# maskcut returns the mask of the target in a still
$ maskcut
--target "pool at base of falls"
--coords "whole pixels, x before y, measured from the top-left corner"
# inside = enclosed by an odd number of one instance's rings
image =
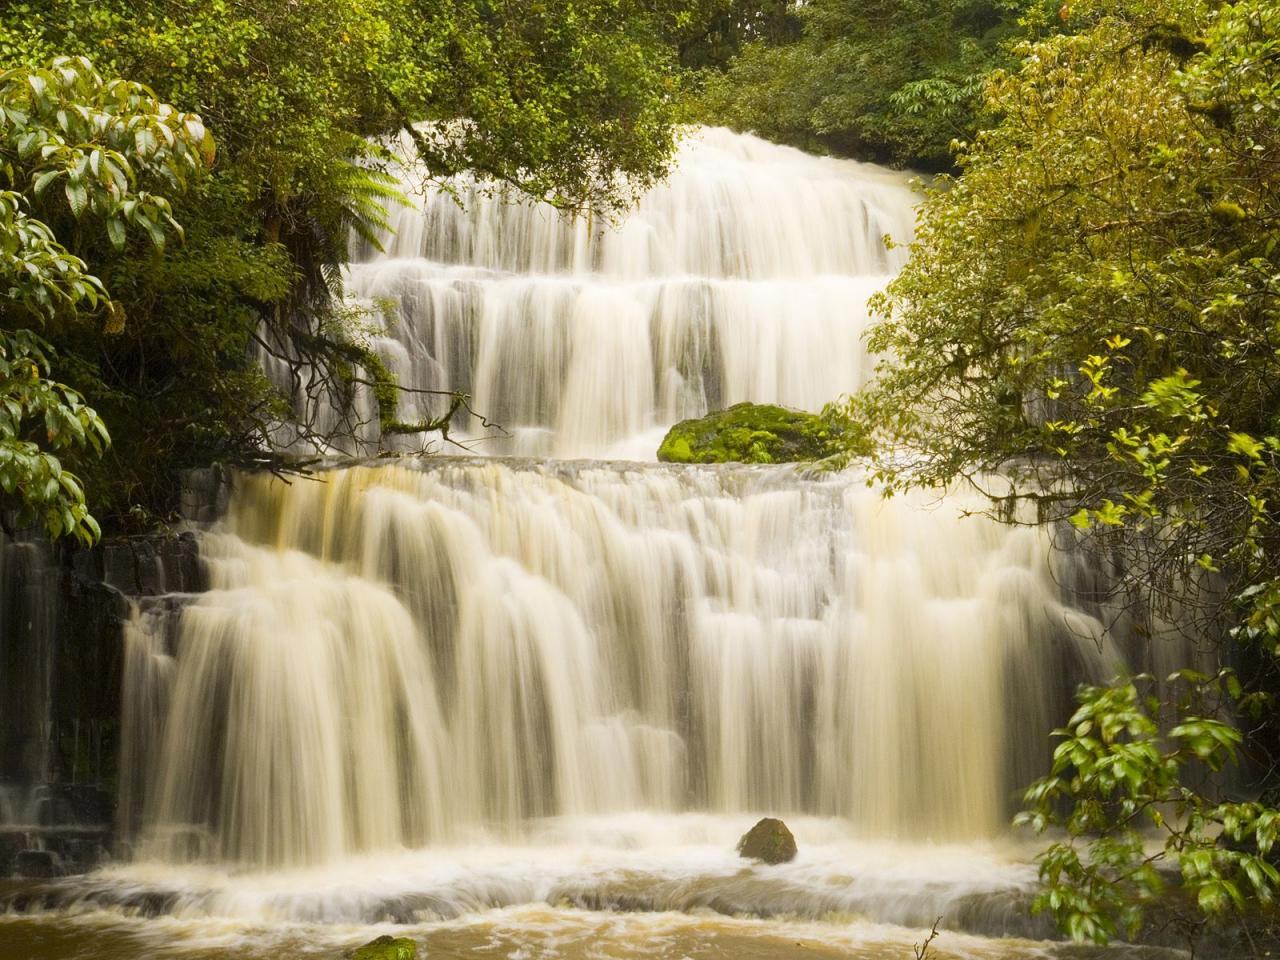
[[[778,958],[835,957],[885,960],[911,957],[937,918],[941,931],[931,950],[936,960],[1111,957],[1117,960],[1172,958],[1176,953],[1155,947],[1086,948],[1047,940],[1048,926],[1026,916],[1035,874],[1026,849],[1007,842],[978,845],[894,844],[859,838],[845,821],[800,817],[790,819],[800,850],[794,862],[772,866],[744,860],[733,851],[737,837],[754,822],[754,816],[637,814],[552,819],[529,824],[521,841],[489,842],[479,834],[467,845],[364,856],[314,869],[240,872],[211,866],[134,863],[44,884],[11,884],[0,896],[0,960],[167,958],[261,960],[294,957],[332,958],[384,932],[413,938],[422,957],[494,956],[528,958]]]

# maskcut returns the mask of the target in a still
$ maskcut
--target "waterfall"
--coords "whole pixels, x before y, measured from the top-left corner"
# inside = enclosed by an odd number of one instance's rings
[[[474,409],[503,426],[511,437],[486,440],[482,452],[565,457],[621,456],[649,460],[667,425],[742,401],[777,402],[812,411],[866,381],[871,367],[859,337],[867,324],[866,300],[904,262],[905,248],[887,249],[885,236],[902,245],[911,239],[915,197],[903,176],[867,164],[817,157],[723,130],[703,129],[686,137],[669,181],[648,194],[621,225],[565,216],[545,205],[515,202],[467,178],[421,192],[422,171],[409,167],[403,185],[415,205],[397,211],[385,251],[351,267],[348,288],[375,309],[372,344],[406,388],[470,394]],[[440,415],[444,400],[412,394],[402,401],[401,420]],[[485,433],[463,419],[460,437]]]
[[[385,251],[350,268],[350,286],[388,318],[373,342],[409,388],[466,392],[514,435],[485,452],[530,454],[524,459],[437,457],[324,471],[311,480],[238,476],[227,515],[201,541],[212,589],[177,611],[131,624],[122,794],[139,856],[169,861],[209,859],[264,868],[324,864],[370,851],[521,838],[547,822],[639,811],[736,815],[758,812],[840,819],[859,837],[972,841],[1002,833],[1017,789],[1042,768],[1049,729],[1065,716],[1077,681],[1110,676],[1121,657],[1098,618],[1064,604],[1043,531],[964,516],[980,502],[923,495],[886,501],[855,472],[816,477],[777,467],[676,467],[647,463],[670,422],[746,399],[817,409],[870,374],[862,343],[867,299],[902,263],[881,238],[910,239],[913,196],[902,177],[867,165],[814,157],[721,130],[702,130],[684,142],[674,174],[617,227],[505,200],[466,178],[427,192],[401,214]],[[436,409],[410,396],[400,410],[407,420]]]
[[[1016,772],[1038,763],[1049,727],[1069,702],[1073,679],[1107,673],[1115,659],[1100,624],[1062,605],[1047,562],[1043,533],[960,516],[961,502],[882,501],[876,491],[842,477],[805,481],[786,469],[640,467],[636,465],[439,459],[410,467],[351,468],[290,485],[268,477],[242,476],[222,530],[203,541],[214,589],[181,610],[176,642],[168,672],[140,664],[130,698],[170,704],[142,776],[144,849],[163,858],[208,857],[265,865],[320,863],[368,850],[451,842],[477,833],[508,836],[532,819],[641,810],[769,811],[843,817],[866,835],[965,840],[993,835],[1006,823]]]

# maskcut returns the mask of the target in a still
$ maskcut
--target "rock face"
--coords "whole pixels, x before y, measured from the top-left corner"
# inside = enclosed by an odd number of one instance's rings
[[[752,827],[739,841],[737,849],[740,856],[773,864],[789,862],[796,856],[797,848],[794,837],[783,821],[775,818],[763,818]]]
[[[13,537],[0,533],[0,876],[42,877],[91,870],[111,848],[116,814],[123,660],[123,627],[131,603],[170,602],[162,594],[199,592],[207,585],[196,537],[190,533],[108,538],[91,552],[66,543],[54,545],[33,531]]]
[[[416,960],[417,952],[417,946],[413,940],[406,938],[394,938],[388,935],[384,935],[358,948],[349,955],[351,960]]]
[[[682,421],[671,428],[658,449],[659,461],[679,463],[782,463],[820,460],[837,452],[836,442],[841,436],[840,426],[824,416],[773,405],[741,403],[701,418]]]
[[[53,878],[61,875],[63,870],[58,858],[52,851],[42,850],[22,850],[15,856],[14,870],[16,876],[25,878],[46,879]]]

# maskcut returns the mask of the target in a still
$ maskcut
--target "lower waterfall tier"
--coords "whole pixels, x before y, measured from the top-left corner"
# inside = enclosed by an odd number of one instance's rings
[[[407,466],[347,469],[288,484],[262,476],[238,477],[228,518],[201,542],[214,587],[176,614],[140,617],[128,634],[122,815],[141,854],[166,860],[207,859],[263,866],[318,864],[367,851],[457,842],[476,833],[514,837],[542,818],[647,811],[771,812],[845,818],[863,836],[942,840],[996,836],[1007,822],[1012,794],[1043,768],[1049,728],[1064,716],[1078,681],[1110,675],[1120,658],[1097,619],[1062,604],[1043,533],[961,516],[962,501],[884,500],[855,476],[808,479],[781,468],[716,468],[436,459]]]

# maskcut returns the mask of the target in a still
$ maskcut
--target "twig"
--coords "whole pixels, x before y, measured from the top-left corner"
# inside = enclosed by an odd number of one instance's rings
[[[913,948],[915,960],[928,960],[931,946],[939,935],[938,926],[943,918],[939,915],[935,920],[929,934],[922,943],[915,944]]]

